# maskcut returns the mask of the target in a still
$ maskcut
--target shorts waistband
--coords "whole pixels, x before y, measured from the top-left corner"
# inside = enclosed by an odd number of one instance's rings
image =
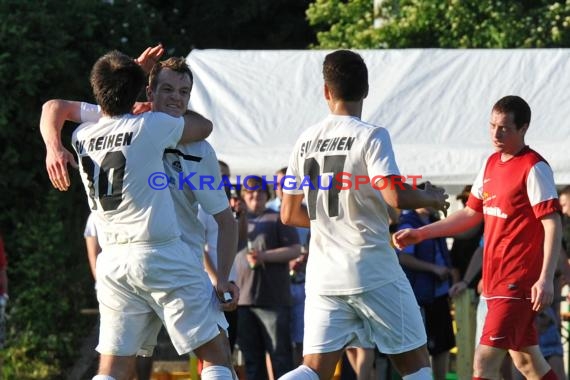
[[[109,240],[105,241],[105,247],[113,249],[114,248],[118,248],[126,246],[133,246],[143,248],[153,248],[167,246],[171,245],[177,242],[181,242],[180,237],[176,237],[169,239],[165,240],[151,241],[134,241],[127,239],[117,239],[114,241],[109,242]]]

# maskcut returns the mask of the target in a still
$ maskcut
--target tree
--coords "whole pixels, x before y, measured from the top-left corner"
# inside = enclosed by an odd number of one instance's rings
[[[44,164],[45,150],[38,131],[39,118],[42,102],[53,97],[91,100],[88,78],[90,66],[101,53],[116,47],[133,55],[150,41],[148,29],[143,27],[131,30],[125,26],[145,17],[140,9],[94,1],[20,1],[0,0],[0,84],[5,95],[0,104],[0,132],[2,168],[0,179],[0,220],[8,254],[11,299],[8,305],[10,315],[7,349],[1,353],[5,358],[2,370],[5,378],[61,378],[62,368],[68,367],[75,356],[86,325],[93,321],[79,315],[79,309],[94,305],[93,285],[85,263],[82,232],[88,210],[77,174],[73,179],[75,186],[68,193],[58,193],[49,186]],[[69,147],[70,135],[68,130],[63,136]]]
[[[158,11],[153,17],[160,18],[160,22],[153,22],[153,35],[157,35],[169,50],[169,54],[186,56],[192,48],[253,49],[304,49],[315,39],[314,33],[305,19],[305,11],[311,0],[243,0],[238,3],[225,0],[211,0],[207,1],[191,0],[177,0],[166,2],[159,0],[149,0],[148,3]]]
[[[307,14],[310,24],[320,29],[317,34],[318,48],[336,48],[340,47],[363,48],[518,48],[557,47],[570,46],[570,6],[569,2],[541,0],[507,1],[495,0],[452,0],[448,1],[430,0],[389,0],[379,1],[380,5],[374,13],[373,0],[318,0],[309,6]],[[375,28],[374,23],[375,18],[379,26]]]

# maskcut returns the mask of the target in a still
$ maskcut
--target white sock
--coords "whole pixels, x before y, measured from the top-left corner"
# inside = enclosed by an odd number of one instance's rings
[[[97,375],[93,377],[92,380],[117,380],[113,377],[108,375]]]
[[[432,380],[432,369],[429,367],[423,367],[418,371],[412,374],[407,375],[402,378],[404,380]]]
[[[304,365],[300,365],[300,366],[293,370],[281,376],[278,380],[319,380],[318,374],[309,367]]]
[[[218,365],[209,366],[204,368],[201,373],[201,380],[234,380],[232,372],[228,367]]]

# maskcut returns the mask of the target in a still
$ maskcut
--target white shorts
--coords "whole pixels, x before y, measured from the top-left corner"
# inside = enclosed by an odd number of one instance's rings
[[[305,325],[304,334],[303,355],[310,354],[332,352],[343,349],[348,346],[371,348],[377,346],[380,352],[386,354],[398,354],[413,350],[426,344],[427,340],[425,329],[420,310],[408,280],[404,277],[375,289],[359,294],[352,295],[332,296],[307,294],[305,308],[304,321]]]
[[[152,354],[161,325],[164,324],[175,348],[179,354],[187,353],[216,337],[220,332],[220,328],[225,330],[228,326],[215,293],[201,262],[188,246],[178,239],[170,242],[148,246],[131,244],[117,245],[104,249],[97,259],[97,295],[101,317],[99,343],[96,349],[100,354],[127,356],[138,354],[148,356]]]

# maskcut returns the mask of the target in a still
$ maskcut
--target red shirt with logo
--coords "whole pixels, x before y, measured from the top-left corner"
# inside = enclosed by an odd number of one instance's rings
[[[538,280],[542,268],[544,233],[541,218],[560,209],[552,171],[547,162],[536,152],[527,146],[508,161],[502,163],[500,152],[490,156],[474,182],[467,206],[484,215],[483,295],[488,298],[499,297],[530,298],[532,285]]]

